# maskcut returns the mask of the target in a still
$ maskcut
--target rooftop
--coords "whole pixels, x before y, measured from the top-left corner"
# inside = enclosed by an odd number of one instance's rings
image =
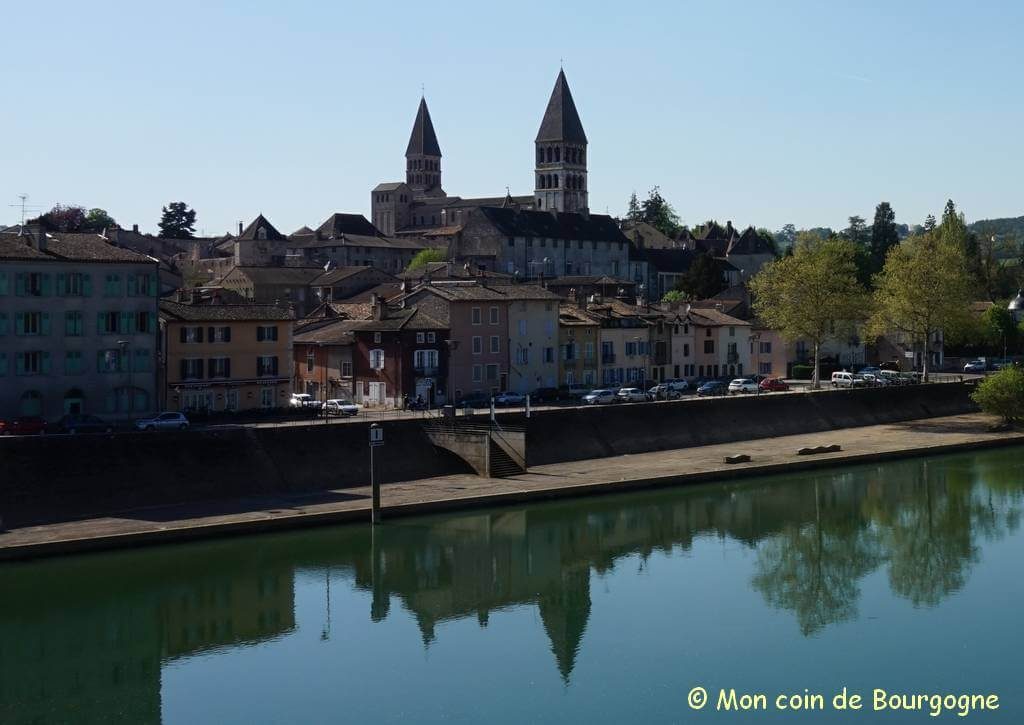
[[[189,304],[165,300],[160,300],[160,315],[171,320],[195,322],[204,321],[285,321],[293,319],[293,314],[288,308],[275,305],[243,304]]]
[[[156,263],[156,259],[147,255],[113,245],[104,237],[98,234],[62,233],[47,233],[36,230],[30,231],[24,227],[24,234],[12,233],[8,230],[0,235],[0,259],[11,260],[69,262]],[[40,246],[40,234],[45,235]]]

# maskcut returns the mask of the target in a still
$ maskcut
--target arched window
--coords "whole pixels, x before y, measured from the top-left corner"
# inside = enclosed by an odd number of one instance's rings
[[[42,404],[43,400],[42,395],[38,390],[29,390],[22,394],[20,401],[20,414],[23,416],[42,416]]]
[[[561,158],[561,148],[557,146],[554,150],[555,154],[555,162],[560,162]]]
[[[547,149],[547,162],[550,163],[552,162],[554,157],[553,154],[553,150],[550,146]]]
[[[559,177],[557,174],[553,175],[554,188],[558,188],[559,186]]]
[[[541,148],[537,148],[537,165],[544,163],[544,150]]]
[[[537,198],[537,203],[538,209],[543,209],[544,206],[542,198]]]

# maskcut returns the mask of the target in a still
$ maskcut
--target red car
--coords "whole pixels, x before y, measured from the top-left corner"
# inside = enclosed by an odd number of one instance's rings
[[[760,382],[760,389],[764,392],[770,392],[787,391],[791,388],[780,378],[766,378]]]
[[[40,417],[30,416],[22,416],[9,421],[5,420],[0,420],[0,435],[24,435],[45,434],[47,427],[46,421]]]

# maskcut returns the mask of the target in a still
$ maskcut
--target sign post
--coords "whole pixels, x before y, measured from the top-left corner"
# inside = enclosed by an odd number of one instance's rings
[[[379,524],[381,520],[381,509],[380,486],[375,474],[374,465],[374,449],[384,444],[383,430],[378,423],[372,423],[369,429],[370,473],[370,480],[372,501],[371,506],[371,520],[372,524]]]

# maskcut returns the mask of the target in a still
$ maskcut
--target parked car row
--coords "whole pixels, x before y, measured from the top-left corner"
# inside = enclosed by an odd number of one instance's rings
[[[327,417],[348,417],[357,415],[360,409],[358,405],[347,399],[342,398],[330,399],[323,401],[316,400],[312,395],[305,393],[293,393],[290,398],[289,408],[313,411],[318,415],[322,414]]]
[[[114,423],[94,415],[80,414],[67,414],[52,424],[37,416],[22,416],[8,420],[0,419],[0,435],[91,434],[111,434],[118,428]],[[190,425],[188,418],[180,412],[166,412],[155,416],[134,421],[132,427],[139,431],[174,430],[187,430]]]
[[[847,371],[839,371],[832,373],[831,382],[832,387],[839,388],[880,387],[920,384],[920,376],[915,373],[902,373],[888,369],[880,369],[876,367],[866,367],[855,373]]]

